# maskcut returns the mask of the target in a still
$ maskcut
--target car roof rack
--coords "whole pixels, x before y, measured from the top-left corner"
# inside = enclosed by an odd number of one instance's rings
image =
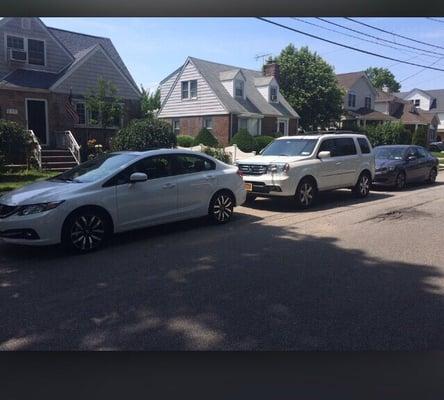
[[[362,134],[364,133],[347,130],[318,130],[320,131],[315,131],[303,132],[302,135],[315,135],[334,134]]]

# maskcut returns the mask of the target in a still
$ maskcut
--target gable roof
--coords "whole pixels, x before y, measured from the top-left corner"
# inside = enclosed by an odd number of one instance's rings
[[[354,72],[338,74],[336,76],[339,85],[346,89],[350,89],[357,81],[363,77],[367,77],[364,71],[357,71],[359,72]]]
[[[57,28],[48,27],[48,29],[68,50],[76,59],[81,58],[83,52],[96,45],[101,45],[109,56],[119,68],[130,82],[137,88],[138,88],[130,73],[110,39],[108,38],[90,35],[82,33],[74,32]]]
[[[217,63],[192,57],[188,57],[181,70],[190,62],[193,64],[218,98],[228,113],[241,114],[262,114],[267,116],[286,117],[299,118],[298,114],[284,98],[278,103],[268,103],[260,93],[255,85],[255,79],[263,76],[262,72],[224,64]],[[240,71],[246,79],[245,86],[244,85],[246,98],[242,99],[232,97],[222,83],[221,78],[221,74],[224,78],[227,76],[234,76]],[[168,99],[175,85],[173,84],[162,105],[163,106]],[[180,71],[176,78],[175,84],[180,77]],[[174,75],[170,73],[169,77]]]
[[[430,111],[440,112],[444,112],[444,89],[439,89],[425,90],[414,88],[416,89],[413,89],[408,92],[402,92],[396,93],[396,95],[404,99],[408,97],[414,90],[417,90],[429,96],[432,100],[432,108]]]
[[[390,102],[394,101],[400,103],[409,103],[401,98],[402,97],[396,96],[400,93],[396,93],[397,95],[393,93],[389,92],[384,92],[383,90],[377,89],[376,88],[376,92],[377,94],[375,100],[375,102]]]

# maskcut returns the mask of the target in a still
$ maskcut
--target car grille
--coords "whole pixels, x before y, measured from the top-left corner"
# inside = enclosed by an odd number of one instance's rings
[[[16,206],[11,206],[0,204],[0,218],[4,218],[9,216],[10,215],[11,215],[16,211],[18,207]]]
[[[267,169],[268,169],[267,165],[249,164],[239,164],[238,166],[240,171],[245,175],[262,175],[267,173]]]

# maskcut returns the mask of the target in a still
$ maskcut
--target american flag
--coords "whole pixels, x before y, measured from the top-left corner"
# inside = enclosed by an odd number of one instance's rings
[[[71,90],[67,100],[65,104],[65,108],[68,114],[74,122],[78,124],[79,122],[79,116],[77,113],[76,109],[73,104],[72,101],[72,93]]]

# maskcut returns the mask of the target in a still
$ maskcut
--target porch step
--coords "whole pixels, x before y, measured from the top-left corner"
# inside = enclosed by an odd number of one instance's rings
[[[42,169],[52,171],[58,171],[62,172],[70,169],[78,165],[75,159],[69,150],[55,149],[43,149],[42,152]]]

